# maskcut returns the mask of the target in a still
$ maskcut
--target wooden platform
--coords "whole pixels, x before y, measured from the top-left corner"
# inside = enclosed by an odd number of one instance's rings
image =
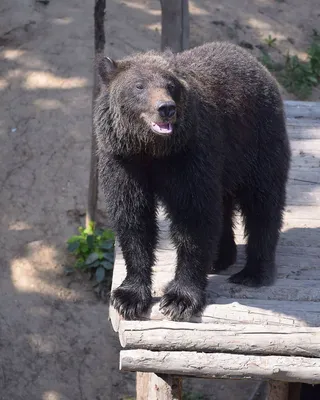
[[[268,379],[292,382],[320,383],[320,103],[286,102],[287,125],[291,143],[292,159],[284,224],[277,252],[278,278],[274,286],[257,289],[227,283],[227,276],[239,270],[244,264],[244,241],[241,221],[237,224],[236,235],[238,247],[237,264],[221,275],[209,275],[208,303],[202,315],[195,316],[191,323],[165,321],[157,305],[165,284],[173,277],[176,256],[168,237],[168,224],[160,213],[161,239],[157,255],[158,262],[154,269],[154,303],[143,321],[122,321],[116,311],[110,307],[110,315],[114,329],[119,332],[120,341],[124,349],[120,355],[120,370],[140,371],[214,378],[245,378]],[[113,283],[113,289],[120,285],[125,276],[125,266],[121,252],[117,246]]]

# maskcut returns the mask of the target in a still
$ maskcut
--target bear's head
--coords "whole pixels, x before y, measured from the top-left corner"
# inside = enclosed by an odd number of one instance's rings
[[[173,70],[173,55],[150,52],[118,61],[103,57],[98,62],[98,70],[101,82],[100,93],[95,106],[95,129],[99,140],[105,143],[101,143],[116,153],[128,154],[147,153],[155,155],[165,153],[180,145],[186,138],[184,133],[185,129],[181,129],[186,122],[186,105],[189,100],[187,85]]]

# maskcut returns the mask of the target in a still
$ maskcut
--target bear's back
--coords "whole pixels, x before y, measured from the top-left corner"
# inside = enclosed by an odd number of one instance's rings
[[[265,67],[261,64],[247,51],[239,46],[226,42],[211,42],[177,54],[175,61],[175,68],[198,93],[200,97],[223,107],[228,105],[230,112],[234,106],[239,112],[239,107],[254,103],[257,108],[260,103],[263,108],[270,106],[271,108],[278,107],[282,108],[282,102],[278,86],[276,81]]]

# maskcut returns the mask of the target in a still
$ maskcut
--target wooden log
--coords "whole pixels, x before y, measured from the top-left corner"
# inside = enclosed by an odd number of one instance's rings
[[[288,382],[273,381],[269,381],[268,384],[267,391],[266,400],[289,400],[288,396],[289,392],[289,386]]]
[[[276,327],[256,325],[250,326],[240,324],[236,325],[200,324],[184,322],[160,321],[121,321],[119,329],[119,336],[122,347],[126,349],[146,349],[156,351],[178,351],[219,352],[243,354],[282,355],[312,357],[320,357],[320,328],[282,327]]]
[[[182,396],[182,379],[171,375],[150,373],[137,372],[136,382],[136,386],[137,400],[181,400]]]
[[[291,382],[320,383],[320,359],[315,359],[300,357],[270,356],[260,356],[217,353],[175,352],[169,352],[165,351],[155,352],[147,350],[122,350],[120,353],[120,371],[133,371],[163,373],[215,379],[246,379],[250,378],[258,380],[274,380],[286,382]]]
[[[179,52],[183,50],[188,49],[189,45],[189,21],[188,0],[160,0],[161,5],[162,15],[161,19],[162,23],[161,43],[161,51],[165,50],[166,48],[170,48],[174,52]]]

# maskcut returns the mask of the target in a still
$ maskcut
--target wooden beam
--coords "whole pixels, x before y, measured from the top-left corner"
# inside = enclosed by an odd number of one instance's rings
[[[224,352],[246,354],[279,355],[314,357],[320,357],[320,328],[312,328],[278,327],[255,325],[250,326],[240,324],[236,325],[224,324],[199,324],[184,322],[156,321],[121,321],[119,332],[120,344],[126,349],[142,349],[168,351],[177,351]]]
[[[136,371],[145,372],[164,373],[181,376],[182,375],[205,378],[218,379],[246,379],[251,378],[257,380],[275,380],[285,382],[302,382],[314,384],[320,382],[320,359],[301,357],[271,356],[262,356],[244,355],[221,353],[203,353],[186,351],[178,352],[163,351],[155,352],[147,350],[122,350],[120,353],[120,371]]]
[[[150,373],[137,372],[136,381],[136,391],[137,395],[136,400],[181,400],[182,396],[182,379],[171,375]]]
[[[170,48],[174,52],[179,52],[183,50],[188,49],[189,45],[189,21],[188,0],[161,0],[162,17],[161,50],[165,50],[166,48]]]

